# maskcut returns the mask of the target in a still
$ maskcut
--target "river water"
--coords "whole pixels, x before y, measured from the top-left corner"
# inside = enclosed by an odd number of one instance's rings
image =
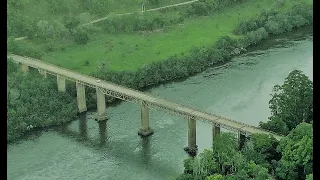
[[[145,139],[141,139],[137,134],[140,124],[140,107],[136,104],[124,102],[115,107],[108,107],[107,111],[110,119],[105,124],[94,121],[90,112],[85,115],[81,115],[77,121],[58,127],[36,132],[7,147],[7,176],[9,180],[50,180],[54,179],[65,180],[84,180],[99,179],[122,180],[160,180],[178,176],[183,170],[183,161],[187,156],[183,149],[187,144],[187,121],[181,118],[160,111],[150,110],[150,126],[155,130],[155,134]],[[249,52],[220,67],[213,68],[180,82],[171,83],[154,88],[148,91],[153,95],[169,99],[175,102],[182,103],[208,112],[217,114],[246,123],[257,126],[260,121],[266,121],[270,114],[268,103],[271,97],[272,87],[276,84],[282,84],[285,78],[293,69],[301,69],[311,80],[313,73],[313,38],[311,29],[307,28],[284,36],[279,36],[265,42]],[[210,148],[212,141],[211,125],[197,121],[197,143],[200,152],[206,148]]]

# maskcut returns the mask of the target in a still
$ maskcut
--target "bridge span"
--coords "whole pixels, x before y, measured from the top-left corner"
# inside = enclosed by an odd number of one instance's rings
[[[106,120],[106,108],[105,95],[112,96],[112,97],[126,101],[137,103],[141,105],[141,127],[138,133],[141,136],[147,136],[153,134],[153,130],[149,125],[149,108],[153,108],[159,110],[166,111],[170,113],[181,117],[188,120],[188,145],[184,150],[193,152],[197,150],[196,141],[196,121],[201,121],[212,124],[212,128],[213,138],[220,133],[220,128],[224,128],[238,133],[239,140],[242,142],[253,133],[260,133],[275,137],[278,140],[284,136],[257,127],[233,120],[217,115],[192,108],[150,95],[146,93],[125,87],[93,77],[76,72],[39,60],[27,57],[10,54],[6,56],[14,61],[14,62],[19,63],[23,72],[28,72],[30,67],[37,69],[40,73],[46,77],[48,73],[57,77],[58,90],[62,92],[66,92],[66,79],[76,83],[78,109],[80,113],[87,111],[85,93],[85,87],[88,86],[96,89],[97,99],[97,118],[99,121]]]

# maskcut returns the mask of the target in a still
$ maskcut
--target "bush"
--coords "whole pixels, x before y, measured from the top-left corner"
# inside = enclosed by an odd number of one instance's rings
[[[87,32],[85,30],[78,28],[73,34],[74,39],[77,44],[87,44],[88,40],[89,42],[89,37]]]
[[[257,18],[251,19],[247,21],[241,22],[234,31],[235,34],[245,34],[258,29],[262,27],[264,27],[267,32],[271,34],[279,34],[285,32],[291,31],[294,28],[299,27],[313,23],[313,14],[312,5],[300,4],[294,6],[292,11],[288,13],[281,13],[277,11],[273,10],[267,11],[262,12]]]

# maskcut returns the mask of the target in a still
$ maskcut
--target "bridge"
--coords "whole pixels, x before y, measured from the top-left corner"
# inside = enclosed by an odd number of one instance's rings
[[[57,77],[57,83],[58,91],[65,92],[66,90],[66,79],[76,83],[78,109],[79,113],[87,111],[85,92],[85,87],[91,87],[96,89],[97,101],[97,121],[103,121],[107,119],[105,95],[126,101],[140,104],[141,108],[141,126],[138,132],[139,135],[143,137],[151,135],[155,132],[153,130],[149,124],[149,108],[151,108],[167,112],[181,117],[188,121],[188,145],[185,149],[189,154],[196,152],[197,148],[196,141],[196,121],[202,121],[212,125],[213,140],[220,132],[220,128],[224,128],[238,133],[238,137],[241,144],[246,138],[255,133],[266,134],[280,140],[283,136],[260,128],[213,114],[192,108],[150,95],[146,93],[125,87],[93,77],[76,72],[48,63],[32,58],[9,54],[7,57],[19,64],[23,72],[28,72],[30,67],[37,69],[46,78],[48,73]]]

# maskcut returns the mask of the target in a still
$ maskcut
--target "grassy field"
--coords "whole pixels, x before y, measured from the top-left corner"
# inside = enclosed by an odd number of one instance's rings
[[[7,4],[10,9],[25,15],[26,16],[37,21],[42,20],[56,20],[61,21],[64,15],[73,14],[77,15],[86,11],[81,4],[79,0],[53,0],[55,1],[49,0],[8,0]],[[91,20],[97,19],[103,17],[101,16],[106,16],[110,13],[115,13],[115,14],[131,12],[140,11],[142,3],[145,3],[146,10],[149,9],[188,1],[190,0],[159,0],[159,5],[152,5],[146,0],[116,0],[118,1],[110,0],[105,0],[107,8],[106,6],[107,12],[98,15],[96,14],[91,14]],[[11,2],[19,2],[17,6],[9,6]],[[90,0],[91,2],[95,2],[94,0]]]
[[[251,0],[220,11],[209,17],[204,17],[186,20],[183,26],[177,26],[164,32],[154,32],[145,34],[123,35],[110,35],[102,34],[96,35],[95,39],[87,44],[82,46],[76,45],[71,45],[62,52],[55,52],[46,54],[42,60],[84,73],[90,73],[96,71],[100,63],[106,63],[109,69],[117,71],[128,70],[135,70],[140,67],[147,65],[151,62],[164,60],[173,55],[178,55],[187,54],[192,47],[207,46],[212,44],[220,37],[226,35],[237,37],[231,33],[241,21],[255,16],[260,13],[263,9],[275,6],[274,0]],[[284,6],[281,7],[281,10],[287,10],[294,4],[295,0],[287,0]],[[312,0],[301,0],[300,2],[312,3]]]

